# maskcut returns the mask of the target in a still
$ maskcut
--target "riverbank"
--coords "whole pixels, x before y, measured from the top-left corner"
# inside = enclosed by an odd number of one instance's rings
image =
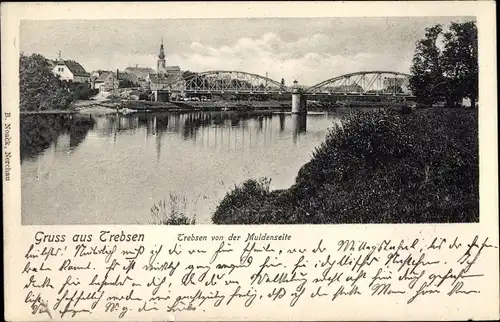
[[[236,112],[263,111],[281,111],[285,112],[291,110],[291,101],[212,101],[208,102],[188,101],[156,102],[137,100],[113,100],[104,99],[100,100],[91,100],[75,101],[65,110],[59,109],[39,111],[21,111],[21,114],[72,114],[77,113],[95,115],[116,114],[114,113],[126,114],[136,112],[175,112],[208,111],[232,111]],[[347,105],[343,104],[311,101],[308,104],[308,111],[315,112],[332,112],[357,108],[380,108],[385,106],[380,103],[365,103],[353,102]],[[387,103],[387,106],[394,106],[394,103]]]
[[[160,110],[169,111],[223,111],[227,110],[234,111],[274,110],[280,110],[291,109],[291,102],[285,101],[211,101],[207,102],[191,101],[152,102],[148,101],[121,100],[120,108],[126,108],[139,111],[156,111]]]
[[[387,110],[358,111],[345,117],[342,124],[331,130],[326,139],[314,152],[311,161],[304,165],[298,173],[294,184],[289,189],[270,191],[270,179],[248,180],[228,193],[220,203],[212,217],[212,221],[217,224],[330,224],[363,223],[420,223],[475,222],[479,221],[478,113],[477,109],[426,109],[413,111],[391,109]]]
[[[290,110],[291,106],[291,101],[289,104],[278,101],[268,102],[238,101],[194,102],[184,102],[180,101],[168,102],[157,102],[133,100],[89,100],[85,101],[78,101],[71,104],[68,110],[22,111],[21,114],[74,114],[76,113],[97,115],[121,113],[126,114],[134,112],[179,112],[202,111],[234,111],[238,112],[259,111],[279,111]]]

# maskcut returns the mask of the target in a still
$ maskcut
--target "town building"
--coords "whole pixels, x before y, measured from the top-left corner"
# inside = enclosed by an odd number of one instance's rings
[[[155,72],[152,68],[138,67],[136,64],[136,67],[129,67],[125,68],[124,72],[128,74],[132,74],[136,76],[139,82],[140,81],[145,81],[148,77],[149,74],[154,74]]]
[[[123,71],[122,71],[118,73],[118,77],[119,81],[125,82],[127,83],[126,87],[135,87],[139,86],[139,79],[135,74]]]
[[[131,75],[135,78],[134,82],[138,84],[143,90],[148,90],[150,87],[149,83],[148,78],[150,74],[154,74],[155,72],[152,68],[140,67],[139,68],[136,64],[136,67],[127,67],[123,72],[127,74],[127,75]]]
[[[107,71],[101,70],[97,70],[92,73],[90,77],[93,90],[94,89],[98,89],[101,91],[110,91],[117,88],[122,87],[131,88],[135,88],[140,86],[138,79],[135,75],[130,73],[117,71],[118,72]],[[116,73],[118,74],[118,78],[116,77]]]
[[[181,78],[182,76],[182,72],[179,66],[166,66],[166,74],[170,75],[174,77]]]
[[[109,71],[96,71],[96,74],[101,74],[93,81],[92,86],[93,89],[97,89],[101,92],[106,91],[104,92],[109,92],[115,90],[119,88],[119,80],[116,75],[116,73]],[[94,72],[92,76],[95,76]]]
[[[100,77],[103,72],[106,72],[103,70],[94,70],[90,75],[90,79],[91,87],[92,89],[96,89],[95,86],[95,81]]]
[[[149,81],[151,91],[163,89],[173,91],[182,91],[184,88],[182,81],[181,83],[182,78],[177,75],[173,74],[155,74],[150,74],[148,79]]]
[[[71,60],[63,60],[61,56],[61,52],[59,52],[59,56],[57,60],[53,62],[52,73],[64,81],[68,81],[80,83],[90,83],[90,74],[86,72],[82,65],[75,61]]]

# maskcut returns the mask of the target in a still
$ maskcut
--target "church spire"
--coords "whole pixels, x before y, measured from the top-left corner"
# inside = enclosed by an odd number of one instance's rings
[[[160,74],[165,74],[166,72],[166,62],[165,57],[166,57],[164,52],[163,37],[161,39],[160,52],[158,56],[157,67],[157,73]]]
[[[165,59],[165,56],[163,42],[163,36],[161,39],[160,53],[158,57],[161,59]]]

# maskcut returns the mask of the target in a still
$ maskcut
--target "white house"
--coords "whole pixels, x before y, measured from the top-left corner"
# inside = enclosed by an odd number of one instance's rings
[[[85,70],[78,62],[70,60],[63,60],[59,54],[59,59],[55,63],[54,68],[53,66],[52,72],[62,80],[65,81],[69,81],[83,83],[90,83],[90,74],[85,71]]]

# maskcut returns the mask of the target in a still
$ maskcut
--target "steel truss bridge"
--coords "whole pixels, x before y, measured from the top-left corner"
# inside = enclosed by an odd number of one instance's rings
[[[195,73],[179,81],[165,86],[164,90],[176,91],[191,94],[252,94],[290,94],[294,89],[307,96],[313,95],[360,96],[388,96],[413,97],[408,85],[410,75],[391,71],[364,71],[347,74],[331,78],[310,87],[300,86],[296,88],[292,86],[288,87],[282,83],[261,75],[238,71],[213,70],[200,73]]]
[[[238,71],[209,71],[195,74],[189,77],[184,80],[184,92],[189,93],[220,93],[243,94],[277,94],[289,92],[288,88],[282,84],[269,78],[255,74]]]

